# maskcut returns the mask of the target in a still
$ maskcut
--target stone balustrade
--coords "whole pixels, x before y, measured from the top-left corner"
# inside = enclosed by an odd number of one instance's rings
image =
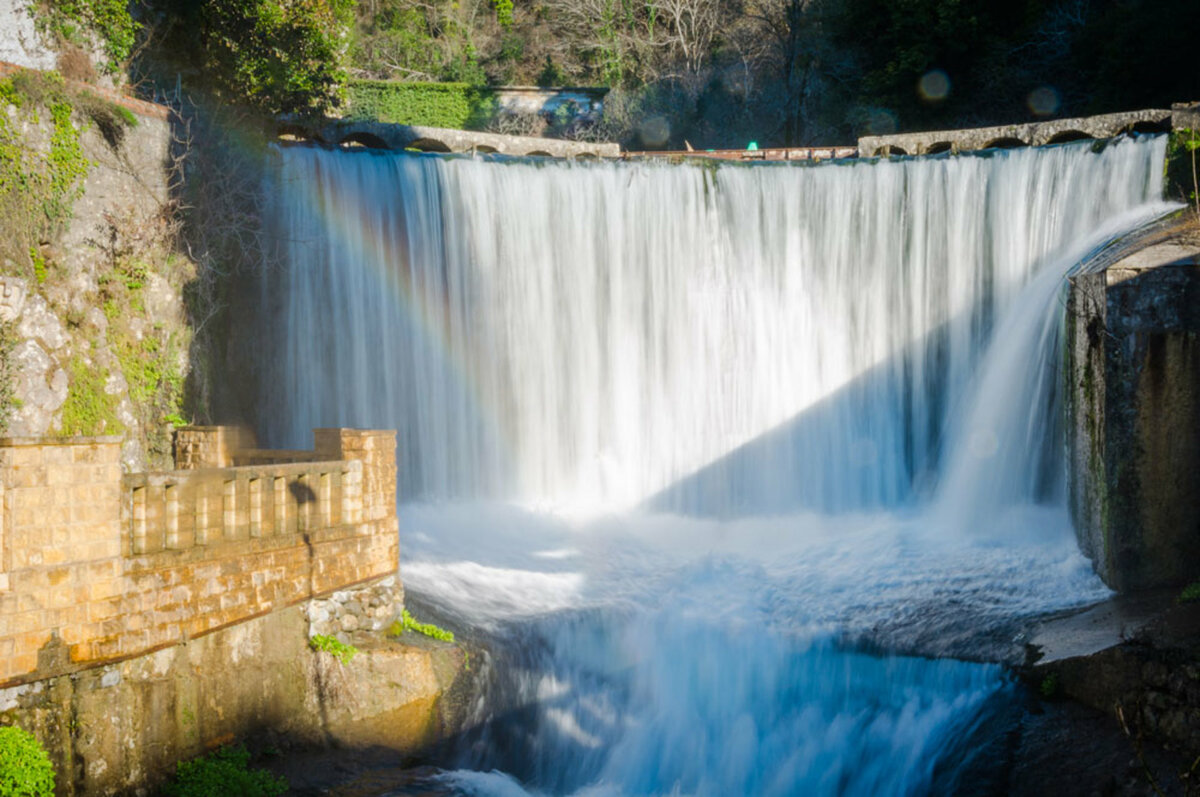
[[[333,461],[329,462],[195,469],[171,472],[133,474],[123,478],[126,495],[124,507],[130,554],[139,555],[168,549],[177,550],[224,541],[297,534],[361,522],[362,498],[362,463],[358,461]]]
[[[121,475],[119,438],[11,438],[0,440],[0,687],[31,682],[137,656],[345,588],[397,575],[395,432],[339,429],[316,429],[314,451],[285,452],[257,449],[249,433],[228,427],[189,427],[178,430],[176,444],[177,471]]]

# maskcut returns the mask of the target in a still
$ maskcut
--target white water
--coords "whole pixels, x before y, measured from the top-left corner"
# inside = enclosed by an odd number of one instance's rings
[[[399,428],[403,572],[408,591],[456,629],[479,628],[493,641],[487,699],[475,708],[481,729],[416,788],[470,794],[909,794],[952,790],[981,771],[969,751],[1003,734],[1013,686],[997,666],[912,658],[912,654],[994,659],[1010,655],[1028,618],[1107,595],[1074,544],[1061,498],[1061,442],[1056,406],[1059,285],[1070,266],[1104,239],[1160,212],[1162,140],[1120,141],[1097,153],[1082,145],[964,157],[799,168],[533,164],[282,150],[272,219],[289,268],[264,274],[266,382],[284,412],[264,424],[273,444],[306,445],[311,426],[342,424]]]
[[[399,428],[403,499],[498,499],[568,511],[609,511],[641,505],[722,515],[810,508],[836,510],[905,504],[937,481],[941,438],[951,408],[959,405],[993,321],[1047,257],[1094,231],[1103,221],[1161,194],[1161,142],[1120,142],[1097,155],[1080,146],[1004,152],[991,156],[823,166],[709,169],[655,164],[535,164],[282,149],[274,213],[287,274],[271,274],[268,301],[281,305],[267,345],[270,405],[290,408],[265,423],[272,442],[303,447],[314,424]]]

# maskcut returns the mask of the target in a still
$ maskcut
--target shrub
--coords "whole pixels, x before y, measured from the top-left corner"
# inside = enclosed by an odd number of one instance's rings
[[[287,792],[288,784],[286,780],[265,770],[248,768],[250,754],[243,745],[222,748],[205,756],[188,761],[178,763],[175,778],[163,788],[163,793],[169,797],[274,797]]]
[[[462,83],[441,83],[353,80],[347,84],[348,116],[353,119],[366,119],[392,123],[459,129],[475,129],[483,126],[495,115],[496,101],[493,93],[487,89]]]
[[[53,767],[46,752],[40,743],[32,734],[15,727],[0,727],[0,797],[53,797],[55,780]]]

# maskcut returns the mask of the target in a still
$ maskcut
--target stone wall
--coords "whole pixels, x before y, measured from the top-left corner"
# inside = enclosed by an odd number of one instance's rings
[[[143,793],[170,775],[176,762],[234,740],[250,738],[281,745],[384,745],[409,754],[456,729],[463,719],[465,654],[457,646],[428,640],[392,640],[383,633],[402,610],[403,591],[398,578],[395,432],[320,428],[313,451],[258,450],[247,431],[224,427],[185,427],[177,434],[175,455],[182,468],[168,472],[121,475],[119,438],[0,439],[0,724],[16,724],[33,732],[48,749],[57,770],[59,795]],[[315,634],[333,634],[363,651],[347,664],[311,649],[307,640]]]
[[[1071,509],[1081,546],[1107,584],[1122,592],[1183,584],[1200,577],[1200,242],[1181,236],[1160,240],[1134,243],[1131,251],[1105,267],[1073,278],[1068,301],[1068,388]]]
[[[319,430],[324,461],[121,475],[119,438],[0,439],[0,486],[3,492],[0,543],[0,686],[39,680],[150,652],[348,586],[396,575],[398,559],[393,432]]]
[[[301,750],[333,744],[343,748],[379,745],[410,755],[455,730],[464,719],[462,695],[469,691],[463,651],[453,645],[428,641],[407,643],[361,632],[350,640],[362,651],[346,664],[308,647],[304,608],[291,606],[152,653],[66,675],[0,689],[0,722],[17,724],[33,733],[46,747],[56,768],[58,796],[148,794],[175,771],[176,762],[242,739],[255,749]]]

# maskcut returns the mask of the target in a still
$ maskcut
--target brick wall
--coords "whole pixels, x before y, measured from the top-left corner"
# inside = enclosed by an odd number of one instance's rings
[[[340,588],[396,573],[398,560],[394,431],[317,430],[317,452],[307,452],[309,463],[295,463],[298,452],[285,452],[285,462],[120,475],[118,438],[0,439],[0,686],[41,679],[149,652]],[[180,438],[213,450],[218,439],[227,461],[264,458],[226,443],[238,436],[220,427],[181,430]]]

